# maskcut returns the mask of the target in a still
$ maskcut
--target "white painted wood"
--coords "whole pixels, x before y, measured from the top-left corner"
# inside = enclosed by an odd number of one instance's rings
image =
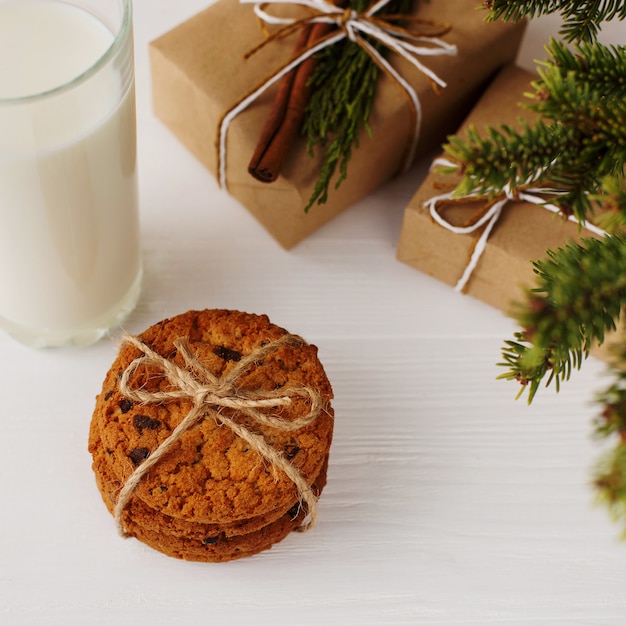
[[[592,397],[605,384],[604,365],[591,359],[557,397],[552,390],[540,394],[532,407],[514,399],[517,386],[495,380],[500,347],[515,327],[505,316],[395,261],[395,248],[404,207],[424,176],[425,162],[365,199],[292,251],[284,252],[178,143],[151,113],[147,42],[205,6],[202,0],[135,0],[141,197],[146,278],[143,298],[126,327],[133,333],[164,317],[192,308],[225,307],[268,313],[273,320],[317,344],[336,392],[336,432],[327,488],[321,500],[318,526],[309,534],[294,534],[267,553],[228,564],[195,564],[169,559],[132,540],[120,540],[95,486],[85,445],[94,398],[117,348],[112,340],[81,350],[32,351],[0,335],[1,442],[0,469],[0,623],[4,625],[211,624],[307,625],[616,626],[626,624],[625,548],[604,510],[595,506],[589,482],[601,445],[591,439]],[[531,30],[535,56],[550,29],[542,22]]]

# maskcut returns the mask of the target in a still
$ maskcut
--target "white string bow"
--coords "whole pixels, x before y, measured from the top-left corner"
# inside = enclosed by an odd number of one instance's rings
[[[458,292],[462,292],[472,275],[486,248],[488,240],[493,229],[498,222],[506,205],[512,201],[524,201],[541,207],[556,214],[562,214],[561,210],[556,206],[547,202],[543,196],[548,195],[554,196],[564,193],[562,190],[546,187],[525,188],[521,190],[514,190],[509,184],[503,188],[504,197],[496,201],[482,217],[472,224],[462,227],[455,226],[443,217],[439,212],[440,205],[445,202],[459,197],[455,195],[454,190],[431,198],[424,203],[434,221],[447,230],[455,234],[471,234],[485,226],[476,243],[469,261],[454,288]],[[572,215],[568,215],[569,220],[582,226],[600,237],[606,235],[605,231],[584,220],[579,220]],[[456,163],[444,158],[434,159],[431,169],[436,166],[459,167]],[[486,198],[489,194],[489,189],[482,193],[474,192],[467,194],[462,198]]]
[[[337,33],[320,41],[275,72],[258,87],[227,111],[220,123],[218,145],[218,179],[221,187],[226,189],[226,138],[228,129],[233,119],[243,111],[263,93],[284,76],[314,54],[347,38],[363,47],[377,64],[389,74],[405,92],[411,102],[417,118],[410,146],[402,170],[407,169],[412,163],[419,138],[421,125],[421,107],[416,91],[362,35],[368,35],[408,61],[440,87],[446,87],[446,83],[419,60],[419,56],[457,55],[457,47],[436,37],[411,35],[407,32],[400,32],[382,19],[375,17],[376,13],[386,6],[391,0],[380,0],[360,14],[353,10],[346,10],[324,0],[271,0],[275,4],[295,4],[313,9],[316,13],[306,23],[335,23],[339,29]],[[265,9],[266,4],[259,4],[257,0],[239,0],[243,4],[254,4],[255,14],[267,24],[288,26],[297,23],[296,19],[272,16]]]

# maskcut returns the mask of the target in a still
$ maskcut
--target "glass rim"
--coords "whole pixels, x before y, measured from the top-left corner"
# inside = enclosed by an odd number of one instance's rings
[[[87,80],[101,69],[117,52],[130,29],[132,20],[132,0],[121,0],[123,7],[122,19],[118,30],[111,45],[106,49],[100,57],[85,70],[70,80],[55,87],[49,89],[24,96],[8,98],[0,98],[0,106],[4,105],[26,103],[39,100],[62,93]]]

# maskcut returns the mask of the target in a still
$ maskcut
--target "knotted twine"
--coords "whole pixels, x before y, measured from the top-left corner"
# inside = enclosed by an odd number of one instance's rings
[[[133,472],[120,491],[114,509],[114,516],[118,532],[124,537],[129,536],[123,526],[122,515],[135,490],[143,478],[190,428],[209,416],[219,425],[225,426],[242,439],[268,463],[274,472],[283,472],[295,484],[300,505],[305,504],[307,513],[298,530],[306,531],[314,525],[317,513],[317,498],[299,470],[261,436],[253,432],[244,424],[240,424],[222,413],[221,408],[234,409],[248,417],[251,423],[276,429],[284,432],[295,431],[312,423],[322,411],[322,398],[318,391],[306,386],[292,387],[270,391],[255,391],[238,389],[235,384],[250,366],[257,365],[269,353],[284,345],[297,346],[307,345],[303,338],[287,333],[278,339],[260,347],[241,359],[224,377],[218,377],[208,370],[191,351],[187,337],[175,339],[174,345],[182,356],[186,367],[182,368],[154,351],[135,336],[125,335],[121,342],[136,346],[143,354],[131,362],[122,375],[119,385],[121,393],[129,399],[145,404],[155,404],[180,399],[191,399],[194,405],[177,427]],[[133,387],[130,380],[134,372],[142,366],[152,366],[160,370],[165,379],[172,385],[172,389],[164,391],[150,391]],[[263,413],[260,409],[288,407],[296,396],[307,398],[310,403],[309,413],[292,421]]]
[[[347,38],[361,47],[378,67],[400,87],[408,98],[411,108],[411,120],[410,141],[401,170],[406,171],[412,163],[420,136],[422,117],[420,101],[415,90],[362,35],[368,35],[408,61],[440,87],[446,87],[446,82],[418,60],[419,56],[457,55],[457,47],[436,37],[416,35],[387,21],[391,19],[411,19],[407,16],[387,16],[387,20],[375,15],[392,0],[379,0],[361,14],[351,9],[344,9],[324,0],[271,0],[277,4],[295,4],[307,7],[312,10],[313,16],[303,19],[280,18],[268,14],[264,8],[268,3],[259,4],[257,0],[240,0],[241,4],[252,3],[256,15],[266,24],[280,24],[285,27],[266,40],[252,52],[269,42],[310,24],[325,23],[335,24],[339,31],[325,37],[273,73],[235,103],[223,116],[219,124],[217,161],[218,181],[222,188],[227,188],[226,171],[226,136],[231,122],[263,93],[284,76],[314,54]],[[426,46],[413,45],[410,41],[430,44]]]
[[[438,224],[454,234],[471,234],[476,232],[484,226],[483,230],[477,240],[469,260],[454,288],[458,292],[463,292],[486,248],[491,232],[498,222],[506,205],[510,202],[523,201],[539,206],[555,214],[563,214],[560,208],[546,201],[543,196],[557,196],[566,192],[555,188],[543,187],[529,187],[525,186],[515,189],[507,184],[503,189],[499,197],[494,200],[492,196],[493,189],[488,188],[481,193],[474,192],[461,196],[457,196],[454,190],[431,198],[424,202],[424,206],[428,208],[431,216]],[[467,200],[483,200],[488,203],[486,212],[477,220],[466,226],[455,226],[443,217],[439,211],[442,206],[447,203],[460,204]],[[600,237],[606,236],[606,232],[588,221],[579,219],[569,214],[567,219],[581,226]],[[458,168],[458,164],[443,158],[434,159],[431,169],[437,166],[441,166]]]

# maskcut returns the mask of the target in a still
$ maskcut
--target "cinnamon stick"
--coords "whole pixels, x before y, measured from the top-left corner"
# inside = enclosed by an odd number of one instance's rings
[[[308,82],[317,62],[313,57],[309,57],[280,80],[278,90],[271,110],[263,128],[255,150],[248,166],[248,171],[253,177],[262,182],[273,182],[279,175],[289,150],[299,133],[305,111],[312,89]],[[334,25],[323,23],[315,23],[302,29],[294,50],[294,58],[316,43],[332,29]]]

